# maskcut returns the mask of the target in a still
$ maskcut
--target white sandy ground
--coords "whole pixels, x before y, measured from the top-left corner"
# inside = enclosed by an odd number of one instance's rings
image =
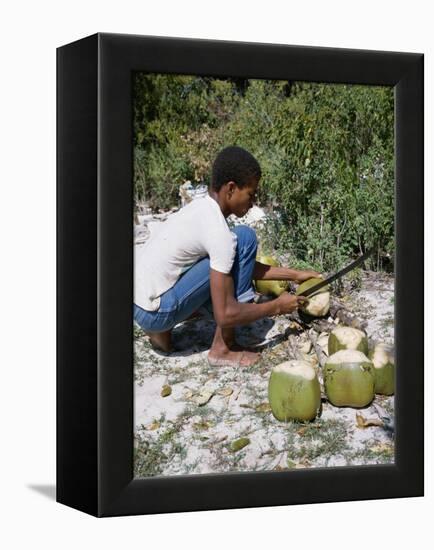
[[[379,421],[380,416],[385,414],[393,421],[394,397],[376,396],[371,405],[361,410],[334,407],[323,398],[321,418],[306,424],[280,422],[274,419],[267,402],[268,379],[272,367],[297,355],[301,344],[308,338],[306,331],[300,331],[285,315],[271,319],[267,318],[237,329],[237,339],[241,344],[261,347],[263,351],[260,363],[248,369],[225,367],[210,367],[207,362],[207,351],[211,343],[215,325],[211,319],[188,320],[174,328],[173,337],[177,351],[170,355],[159,354],[150,348],[148,337],[135,325],[135,375],[134,398],[135,420],[135,472],[137,476],[193,474],[297,468],[323,467],[389,463],[394,461],[393,432],[381,426],[358,427],[356,415],[361,414],[365,420]],[[367,333],[371,340],[393,344],[394,281],[392,277],[364,272],[361,289],[346,294],[347,307],[367,323]],[[136,246],[141,246],[149,234],[167,215],[147,215],[135,229]],[[236,453],[230,450],[230,443],[242,437],[249,437],[250,443]],[[165,397],[160,396],[164,385],[170,385],[171,394]],[[311,350],[311,359],[315,362],[315,353]]]

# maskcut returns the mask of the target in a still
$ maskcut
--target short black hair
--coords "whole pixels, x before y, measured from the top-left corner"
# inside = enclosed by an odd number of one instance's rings
[[[261,174],[261,169],[259,163],[251,153],[240,147],[234,146],[230,146],[222,150],[217,156],[213,164],[211,182],[211,188],[218,192],[225,183],[232,181],[240,188],[248,184],[254,179],[259,181]]]

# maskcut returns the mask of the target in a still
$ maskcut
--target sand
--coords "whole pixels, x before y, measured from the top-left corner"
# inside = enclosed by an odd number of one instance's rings
[[[373,403],[361,410],[334,407],[323,397],[321,417],[308,424],[278,422],[272,415],[267,400],[268,379],[273,366],[290,359],[305,357],[308,330],[300,330],[286,315],[261,320],[236,330],[238,343],[262,349],[261,361],[251,368],[212,367],[206,362],[215,327],[214,320],[205,318],[187,321],[176,326],[172,334],[176,351],[169,355],[154,351],[144,333],[135,325],[134,350],[135,354],[134,371],[135,475],[141,477],[160,475],[177,475],[245,471],[276,470],[291,468],[340,467],[368,464],[391,463],[394,459],[393,425],[394,397],[375,396]],[[364,272],[360,289],[345,293],[346,306],[367,322],[367,333],[372,341],[384,341],[393,345],[394,281],[392,276]],[[135,229],[135,246],[142,246],[157,224],[164,222],[168,215],[164,213],[157,216],[143,215]],[[231,450],[230,443],[242,437],[248,437],[250,443],[236,453]],[[162,398],[161,391],[164,385],[170,385],[171,394]],[[313,349],[307,356],[315,365],[317,357]],[[263,222],[263,217],[256,211],[253,223]],[[368,424],[379,424],[382,417],[386,419],[382,426]],[[321,373],[317,366],[320,381]]]

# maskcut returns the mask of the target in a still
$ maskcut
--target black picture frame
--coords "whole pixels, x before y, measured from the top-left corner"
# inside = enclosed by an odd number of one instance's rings
[[[96,516],[109,516],[417,496],[423,495],[423,92],[423,54],[370,51],[107,34],[96,34],[57,49],[57,501]],[[214,474],[133,479],[133,329],[132,318],[133,290],[133,187],[132,72],[141,70],[147,72],[379,85],[395,86],[396,154],[396,249],[395,344],[397,366],[396,385],[396,455],[394,465],[324,468],[276,472]]]

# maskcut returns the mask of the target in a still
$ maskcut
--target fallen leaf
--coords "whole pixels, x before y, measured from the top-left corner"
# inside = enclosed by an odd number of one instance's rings
[[[299,428],[296,432],[297,434],[301,436],[305,435],[305,434],[309,427],[311,430],[312,428],[319,429],[321,428],[321,424],[311,424],[310,426],[306,426]]]
[[[155,421],[150,424],[146,426],[146,430],[152,431],[157,429],[161,426],[160,422],[156,421]]]
[[[267,402],[265,402],[260,404],[255,407],[255,411],[259,413],[266,413],[271,411],[271,407],[269,403]]]
[[[233,389],[229,387],[224,388],[218,389],[216,393],[221,396],[225,397],[229,397],[233,393]]]
[[[302,456],[304,457],[301,457],[300,463],[297,463],[296,468],[306,468],[311,466],[311,465],[306,456]]]
[[[164,397],[170,396],[172,392],[172,388],[168,385],[164,385],[162,388],[161,392],[161,396]]]
[[[233,441],[230,446],[230,450],[233,452],[237,452],[245,447],[250,444],[250,439],[246,437],[244,437]]]
[[[370,450],[377,453],[384,453],[384,452],[393,454],[392,453],[394,452],[394,446],[388,443],[380,443],[380,444],[373,446]]]
[[[367,419],[361,414],[356,412],[356,423],[358,428],[366,428],[372,426],[378,426],[382,427],[384,425],[382,421],[377,419]]]
[[[208,390],[202,390],[199,394],[194,397],[193,400],[198,406],[202,406],[208,403],[214,394],[215,393]]]
[[[366,419],[361,414],[356,412],[356,421],[357,427],[362,428],[366,427],[365,426]]]

